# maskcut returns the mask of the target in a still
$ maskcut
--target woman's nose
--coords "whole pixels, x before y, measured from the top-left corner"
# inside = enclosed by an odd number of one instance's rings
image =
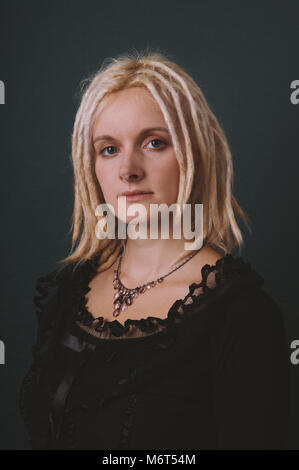
[[[128,172],[128,171],[124,173],[121,173],[120,175],[120,179],[125,182],[140,181],[138,180],[142,179],[142,175],[138,172],[137,171],[133,172]]]
[[[138,161],[137,155],[133,155],[133,151],[132,153],[126,155],[123,159],[119,169],[119,178],[123,181],[129,182],[132,181],[138,181],[143,178],[144,174],[144,172],[140,164],[139,165],[137,159]]]

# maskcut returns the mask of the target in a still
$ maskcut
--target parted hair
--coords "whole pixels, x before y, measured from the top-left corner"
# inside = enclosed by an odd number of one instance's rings
[[[233,186],[233,171],[232,156],[224,130],[210,108],[201,89],[189,74],[163,53],[147,50],[141,53],[136,51],[105,60],[99,70],[81,82],[80,103],[75,119],[72,135],[72,161],[74,173],[74,205],[71,224],[72,242],[70,253],[67,257],[59,261],[64,266],[73,262],[76,266],[97,255],[101,272],[111,266],[125,247],[125,240],[116,238],[110,238],[100,239],[94,234],[98,218],[95,213],[96,207],[105,201],[95,173],[95,152],[92,140],[92,129],[97,114],[105,105],[105,98],[112,93],[131,87],[144,87],[152,96],[160,108],[170,133],[180,173],[177,203],[182,204],[203,204],[203,245],[209,245],[224,255],[236,247],[240,250],[244,241],[235,217],[237,213],[250,231],[249,218],[239,205],[232,192]],[[190,256],[190,250],[185,255]]]

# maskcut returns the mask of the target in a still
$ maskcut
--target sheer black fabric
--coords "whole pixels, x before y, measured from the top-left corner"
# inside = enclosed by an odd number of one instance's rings
[[[201,271],[201,282],[191,284],[187,296],[174,302],[165,320],[152,316],[138,320],[129,319],[123,325],[116,320],[105,323],[102,316],[95,320],[86,308],[86,293],[90,290],[88,286],[97,269],[96,258],[89,260],[74,271],[72,265],[37,279],[35,303],[38,323],[36,341],[32,348],[33,361],[20,387],[20,411],[27,428],[31,448],[36,449],[278,449],[285,448],[288,428],[290,387],[288,349],[283,314],[274,300],[263,289],[264,279],[243,259],[227,254],[213,266],[205,265]]]

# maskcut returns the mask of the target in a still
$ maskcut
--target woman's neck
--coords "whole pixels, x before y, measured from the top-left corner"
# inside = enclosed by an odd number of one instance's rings
[[[126,278],[134,280],[138,280],[155,279],[167,273],[172,269],[194,253],[194,250],[186,250],[185,245],[186,241],[190,243],[190,240],[180,239],[138,239],[134,240],[128,238],[122,255],[121,272],[125,274]]]

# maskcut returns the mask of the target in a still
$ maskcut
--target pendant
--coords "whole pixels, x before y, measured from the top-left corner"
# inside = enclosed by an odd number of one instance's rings
[[[127,309],[133,303],[133,299],[136,298],[141,294],[145,292],[163,281],[163,278],[160,278],[156,281],[152,281],[144,285],[131,289],[125,288],[118,278],[117,271],[113,271],[116,273],[113,282],[113,286],[117,291],[114,296],[113,301],[114,307],[113,316],[116,317],[123,311]]]

